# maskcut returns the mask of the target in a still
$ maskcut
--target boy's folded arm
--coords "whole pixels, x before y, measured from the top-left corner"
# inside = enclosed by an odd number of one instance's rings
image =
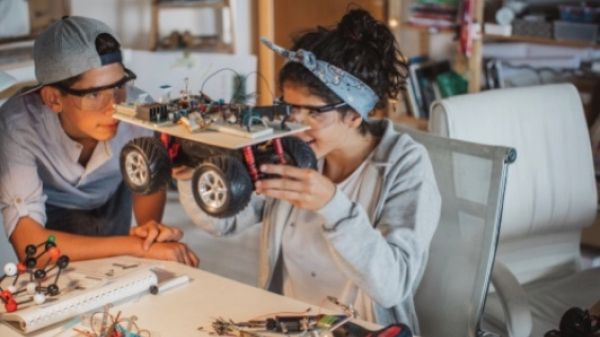
[[[51,234],[56,238],[56,243],[62,255],[68,255],[71,261],[85,260],[123,255],[154,258],[168,260],[175,260],[184,263],[188,261],[188,252],[192,254],[185,244],[176,242],[162,243],[155,243],[150,251],[144,251],[143,246],[143,239],[133,236],[120,236],[98,237],[79,235],[58,231],[46,229],[36,221],[28,217],[24,217],[19,219],[10,239],[19,259],[24,261],[25,255],[25,247],[30,244],[38,244],[47,240]],[[37,263],[45,263],[44,260]]]

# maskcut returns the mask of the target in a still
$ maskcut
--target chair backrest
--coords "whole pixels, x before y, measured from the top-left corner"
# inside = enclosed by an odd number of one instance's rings
[[[436,102],[432,107],[429,126],[432,133],[455,139],[513,147],[518,151],[519,159],[511,169],[511,175],[507,183],[503,221],[498,257],[509,267],[521,282],[528,282],[559,271],[570,272],[579,264],[579,245],[581,228],[592,224],[596,216],[597,196],[589,135],[579,94],[571,84],[560,84],[520,88],[504,89],[453,97]]]
[[[476,336],[488,289],[494,260],[500,223],[504,189],[508,165],[515,157],[514,150],[505,147],[491,146],[456,140],[450,140],[422,132],[402,128],[402,131],[408,132],[416,141],[424,145],[429,153],[442,199],[442,208],[439,226],[431,243],[428,263],[415,299],[422,337]]]

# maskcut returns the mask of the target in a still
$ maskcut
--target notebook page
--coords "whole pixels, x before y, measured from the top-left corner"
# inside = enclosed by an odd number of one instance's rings
[[[125,257],[78,262],[74,263],[65,270],[58,282],[62,293],[55,297],[49,297],[46,303],[39,305],[31,304],[12,313],[7,313],[0,315],[0,319],[10,322],[22,331],[28,333],[97,308],[109,303],[114,303],[145,292],[153,285],[157,284],[157,276],[151,269],[155,264],[130,258]],[[53,278],[54,273],[48,277]]]

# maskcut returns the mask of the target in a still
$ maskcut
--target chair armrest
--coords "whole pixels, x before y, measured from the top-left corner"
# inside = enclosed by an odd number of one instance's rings
[[[500,261],[496,260],[494,266],[492,273],[492,283],[502,306],[506,323],[507,332],[510,337],[529,337],[532,331],[532,318],[527,299],[527,295],[512,272]]]

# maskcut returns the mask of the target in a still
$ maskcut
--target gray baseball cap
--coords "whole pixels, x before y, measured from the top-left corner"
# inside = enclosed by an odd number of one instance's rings
[[[52,24],[35,39],[33,53],[36,78],[39,84],[26,92],[33,92],[45,85],[61,81],[81,74],[89,70],[113,63],[122,62],[121,50],[99,56],[96,46],[96,38],[103,33],[107,33],[117,39],[115,35],[109,27],[101,21],[91,18],[76,16],[67,16]]]

